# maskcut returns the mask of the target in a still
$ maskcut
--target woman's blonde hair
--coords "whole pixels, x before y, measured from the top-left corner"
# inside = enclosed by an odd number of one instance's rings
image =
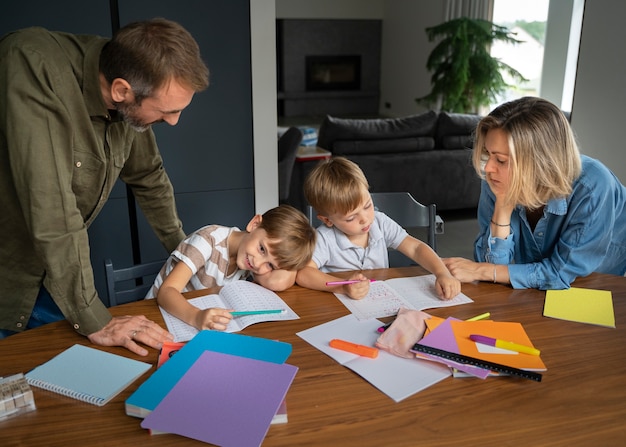
[[[311,259],[315,247],[316,233],[306,216],[300,211],[288,205],[281,205],[265,212],[258,227],[265,230],[270,241],[268,247],[275,258],[280,268],[286,270],[299,270],[305,267]]]
[[[347,213],[357,208],[363,202],[363,188],[369,191],[369,184],[363,172],[357,164],[343,157],[334,157],[320,161],[307,177],[303,187],[305,196],[309,204],[320,214],[326,216],[335,213]]]
[[[536,97],[524,97],[500,105],[478,123],[476,130],[476,139],[473,152],[473,165],[479,175],[484,178],[484,168],[485,140],[488,130],[501,129],[508,135],[509,155],[509,186],[507,198],[511,203],[519,204],[530,209],[537,209],[552,199],[571,195],[573,181],[580,175],[581,169],[580,153],[572,130],[567,119],[561,110],[549,101]]]

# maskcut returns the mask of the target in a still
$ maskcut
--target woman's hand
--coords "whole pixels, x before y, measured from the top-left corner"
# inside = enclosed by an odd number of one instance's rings
[[[472,282],[481,279],[479,272],[481,264],[464,258],[456,257],[444,258],[442,260],[452,275],[461,282]]]

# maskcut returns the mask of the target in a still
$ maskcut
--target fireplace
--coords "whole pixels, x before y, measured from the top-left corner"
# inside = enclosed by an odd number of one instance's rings
[[[332,115],[337,116],[368,116],[377,114],[379,109],[380,67],[382,20],[304,19],[278,19],[277,24],[277,67],[278,109],[279,117],[312,116]]]
[[[305,57],[306,91],[355,90],[361,89],[361,56],[357,55],[345,55],[317,56],[309,55]]]

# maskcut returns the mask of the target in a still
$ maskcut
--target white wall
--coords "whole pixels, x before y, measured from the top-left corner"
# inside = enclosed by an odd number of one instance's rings
[[[278,205],[278,179],[277,124],[276,53],[275,0],[250,0],[252,88],[252,98],[255,192],[255,213],[262,214],[267,210]]]
[[[388,116],[401,116],[412,115],[424,111],[425,107],[416,103],[415,98],[427,95],[431,89],[430,73],[426,71],[426,62],[431,51],[435,44],[428,41],[425,28],[443,23],[445,2],[434,2],[430,0],[385,0],[385,6],[382,37],[381,76],[381,113]]]
[[[572,126],[577,135],[580,148],[583,153],[599,159],[612,169],[622,182],[626,184],[626,142],[624,130],[626,111],[626,48],[624,44],[623,22],[626,17],[626,2],[607,0],[587,0],[585,6],[577,72],[572,111]]]

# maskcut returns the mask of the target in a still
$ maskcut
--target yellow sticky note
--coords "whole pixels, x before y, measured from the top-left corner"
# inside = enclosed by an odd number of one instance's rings
[[[579,288],[571,287],[570,289],[558,290],[547,290],[544,306],[544,316],[565,320],[598,325],[615,328],[615,319],[611,291]]]

